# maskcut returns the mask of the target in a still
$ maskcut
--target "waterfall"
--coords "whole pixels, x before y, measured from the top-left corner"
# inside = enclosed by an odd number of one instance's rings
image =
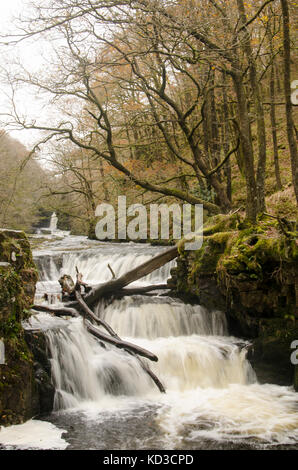
[[[200,387],[224,387],[231,383],[245,384],[255,381],[255,375],[246,358],[246,350],[240,349],[233,341],[217,336],[205,336],[206,332],[212,330],[212,325],[220,331],[226,327],[224,316],[217,315],[217,322],[206,319],[206,312],[193,313],[194,321],[190,312],[197,310],[190,306],[182,322],[180,317],[171,316],[170,311],[175,312],[175,306],[168,305],[168,310],[159,312],[162,317],[164,312],[166,317],[161,324],[164,332],[174,332],[175,336],[161,336],[161,331],[156,339],[150,339],[157,331],[158,321],[153,329],[148,328],[140,329],[143,337],[134,339],[135,343],[157,354],[159,360],[157,364],[150,364],[151,368],[159,377],[167,389],[182,390]],[[49,328],[46,332],[50,350],[53,379],[56,390],[55,409],[71,408],[88,401],[100,402],[106,395],[116,395],[139,396],[158,393],[153,383],[135,358],[127,353],[109,345],[103,346],[87,332],[81,319],[73,319],[61,328]],[[196,334],[187,335],[193,325],[196,330]],[[128,302],[124,298],[123,303],[122,309]],[[144,304],[150,309],[151,304]],[[135,330],[133,324],[131,330]]]
[[[106,395],[143,395],[151,385],[148,377],[144,373],[139,363],[129,354],[111,347],[104,347],[89,334],[84,327],[81,320],[74,320],[66,329],[48,330],[47,334],[51,354],[52,374],[56,391],[54,409],[67,408],[77,406],[83,401],[100,401]]]
[[[131,435],[123,448],[152,445],[156,448],[195,448],[203,442],[224,442],[249,441],[256,445],[298,444],[298,415],[297,396],[291,388],[267,384],[260,385],[246,355],[249,342],[229,336],[225,313],[215,310],[211,312],[199,305],[188,305],[177,299],[155,294],[151,296],[137,295],[116,300],[110,303],[99,302],[95,309],[96,314],[110,324],[120,337],[149,350],[158,356],[157,364],[144,360],[159,378],[167,390],[165,395],[161,394],[135,357],[111,345],[103,344],[87,332],[81,319],[59,319],[43,313],[32,317],[30,321],[31,326],[44,329],[48,342],[53,382],[55,386],[55,410],[65,413],[84,411],[87,420],[91,419],[97,434],[111,425],[117,429],[117,435]],[[75,277],[75,266],[83,273],[84,279],[89,284],[104,282],[112,278],[107,263],[111,265],[117,277],[134,268],[159,253],[163,248],[126,244],[101,244],[96,250],[93,246],[80,250],[39,253],[35,256],[40,272],[37,294],[38,299],[47,291],[50,302],[59,300],[60,287],[57,281],[61,274],[66,273]],[[127,419],[145,423],[146,409],[158,428],[150,442],[133,432],[134,426],[125,425]],[[171,262],[145,278],[137,282],[141,285],[165,283],[175,262]],[[109,450],[116,444],[106,439]]]
[[[151,298],[147,299],[141,296],[134,296],[118,300],[104,308],[100,303],[97,307],[96,313],[103,319],[122,337],[155,339],[159,337],[184,336],[195,334],[202,335],[227,335],[227,330],[226,316],[221,312],[217,311],[209,312],[204,308],[200,306],[192,306],[167,298]]]
[[[40,281],[57,281],[60,275],[66,273],[75,278],[76,272],[76,265],[83,276],[86,283],[93,284],[105,282],[111,279],[111,273],[107,266],[110,264],[116,276],[119,277],[139,265],[151,259],[155,253],[150,255],[139,253],[136,255],[132,252],[125,254],[118,251],[113,253],[109,249],[107,253],[97,250],[89,250],[86,252],[78,252],[62,253],[62,266],[60,259],[57,255],[44,257],[44,256],[34,257],[39,269]],[[143,284],[158,284],[170,277],[170,269],[175,265],[175,261],[171,261],[157,270],[153,272],[139,281]]]
[[[53,213],[52,214],[52,215],[50,219],[50,227],[49,227],[52,232],[55,232],[57,229],[58,217],[57,217],[55,212]]]
[[[69,252],[59,252],[51,254],[47,252],[34,256],[34,260],[38,267],[39,273],[39,282],[37,283],[36,296],[37,304],[41,301],[46,291],[52,300],[50,304],[60,300],[60,296],[61,288],[58,282],[59,277],[64,274],[69,274],[74,280],[76,276],[76,266],[83,275],[84,281],[90,285],[106,282],[111,279],[111,273],[108,267],[109,263],[117,277],[122,275],[148,260],[161,251],[154,249],[150,255],[144,253],[144,249],[138,249],[136,254],[131,246],[127,246],[125,251],[115,243],[117,248],[112,249],[108,245],[102,250],[89,249],[85,251]],[[131,285],[135,285],[144,286],[150,284],[163,284],[170,276],[170,269],[175,266],[175,261],[171,261],[165,265]]]
[[[218,311],[210,312],[199,306],[185,305],[181,302],[168,298],[148,298],[141,296],[134,296],[116,301],[105,308],[101,303],[96,310],[118,333],[122,337],[130,340],[156,354],[159,359],[157,364],[149,365],[163,382],[167,390],[181,390],[211,387],[225,387],[231,383],[247,384],[255,381],[255,375],[246,357],[246,348],[240,348],[233,339],[226,337],[227,327],[225,315]],[[135,358],[127,353],[109,345],[104,346],[87,332],[81,319],[74,319],[67,321],[55,320],[50,328],[51,317],[42,313],[41,321],[46,330],[51,358],[53,380],[56,389],[55,409],[71,408],[88,401],[99,402],[107,395],[141,396],[158,393],[153,383]]]

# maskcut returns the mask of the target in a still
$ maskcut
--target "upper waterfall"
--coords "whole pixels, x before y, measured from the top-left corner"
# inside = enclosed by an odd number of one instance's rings
[[[39,272],[39,282],[37,283],[36,296],[37,300],[41,299],[46,291],[55,301],[59,300],[59,294],[61,290],[58,280],[62,274],[69,274],[74,280],[76,276],[76,266],[83,275],[83,280],[90,285],[107,282],[111,279],[111,273],[107,265],[110,264],[116,276],[119,277],[129,271],[147,261],[164,250],[164,248],[132,244],[128,243],[118,244],[97,243],[97,247],[95,249],[92,243],[87,249],[82,250],[80,246],[75,250],[73,246],[62,250],[63,243],[59,242],[58,249],[51,252],[47,249],[34,252],[34,260],[37,265]],[[165,283],[170,276],[170,269],[175,266],[175,259],[156,270],[150,274],[135,282],[134,285],[160,284]],[[83,243],[86,243],[86,239],[82,239]]]
[[[49,227],[52,233],[56,231],[57,229],[58,217],[57,217],[55,212],[54,211],[50,219],[50,227]]]

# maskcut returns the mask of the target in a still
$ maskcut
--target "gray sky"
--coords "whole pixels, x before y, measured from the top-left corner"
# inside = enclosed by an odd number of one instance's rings
[[[22,0],[8,0],[10,1],[5,0],[1,0],[0,5],[1,3],[1,10],[0,8],[1,14],[1,25],[5,24],[5,23],[9,22],[12,16],[13,15],[17,16],[19,12],[22,8],[25,2]]]
[[[40,43],[32,42],[23,42],[13,48],[1,46],[0,60],[0,64],[4,69],[10,67],[9,63],[14,56],[19,58],[26,68],[30,70],[35,70],[41,68],[43,64],[42,51],[44,46]],[[29,10],[29,0],[0,0],[0,27],[2,35],[8,31],[14,32],[14,18],[18,18],[21,13],[26,14]],[[25,92],[20,91],[17,97],[18,106],[21,112],[24,116],[33,116],[42,113],[42,103],[26,90]],[[7,127],[8,132],[13,136],[29,147],[38,140],[38,134],[33,131],[12,131]],[[2,83],[0,85],[0,105],[1,113],[6,112],[9,108],[9,97],[11,92],[9,87]],[[1,119],[5,121],[6,118]]]

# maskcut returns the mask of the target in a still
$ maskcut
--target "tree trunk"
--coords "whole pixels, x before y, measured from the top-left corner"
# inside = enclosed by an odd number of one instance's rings
[[[151,273],[168,262],[174,259],[178,256],[178,248],[175,246],[168,250],[154,257],[148,261],[128,272],[119,278],[114,280],[114,279],[106,283],[97,285],[84,297],[84,301],[90,306],[94,305],[99,299],[107,295],[112,295],[116,293],[125,287],[129,284]]]
[[[227,82],[226,79],[226,74],[227,73],[223,72],[223,82],[224,86],[223,91],[223,96],[222,119],[223,124],[222,128],[222,142],[225,156],[229,150],[229,144],[231,139],[228,119],[229,113],[229,109],[227,101],[227,95],[225,87]],[[229,158],[227,162],[224,166],[224,171],[226,178],[226,188],[227,196],[230,202],[232,202],[232,186],[231,163],[231,159]]]
[[[244,162],[246,185],[246,213],[247,217],[252,223],[256,222],[258,202],[254,168],[254,159],[252,143],[250,136],[250,121],[247,108],[247,102],[243,82],[242,73],[238,71],[233,76],[233,81],[237,98],[238,116],[240,132],[241,148],[244,158]]]
[[[243,48],[248,61],[249,72],[249,76],[254,105],[257,121],[258,154],[258,160],[256,180],[257,198],[258,207],[257,212],[264,212],[266,208],[265,205],[265,183],[266,161],[266,136],[264,112],[260,87],[258,80],[255,60],[252,49],[250,40],[250,36],[247,28],[244,28],[244,35]],[[237,0],[239,14],[243,27],[247,21],[243,0]]]
[[[292,112],[291,93],[291,80],[290,67],[291,63],[290,48],[290,34],[289,15],[288,0],[281,0],[283,23],[283,35],[284,57],[284,89],[286,106],[287,133],[291,160],[292,180],[297,202],[298,202],[298,176],[297,147],[297,143],[295,138],[294,123]]]
[[[272,139],[273,143],[274,161],[275,177],[276,179],[277,189],[280,190],[282,189],[282,185],[280,173],[279,162],[278,150],[277,135],[277,125],[276,121],[275,102],[275,84],[274,63],[271,67],[270,82],[270,115],[271,121]]]

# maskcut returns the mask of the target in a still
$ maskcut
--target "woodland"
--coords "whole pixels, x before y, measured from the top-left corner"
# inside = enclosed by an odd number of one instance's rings
[[[56,211],[59,217],[59,228],[94,237],[95,209],[100,202],[115,204],[118,194],[127,195],[128,204],[140,202],[146,205],[154,202],[204,204],[205,216],[245,209],[247,219],[254,223],[260,213],[268,212],[274,216],[295,218],[298,198],[297,133],[295,122],[297,98],[295,67],[297,56],[295,45],[297,25],[297,4],[293,1],[194,0],[168,1],[149,0],[133,1],[50,0],[36,3],[26,15],[18,18],[11,33],[0,36],[1,48],[14,48],[44,40],[48,46],[40,68],[32,70],[16,58],[1,67],[1,80],[10,88],[10,106],[1,113],[3,123],[0,139],[1,190],[0,194],[1,226],[31,231],[47,223],[51,212]],[[22,98],[28,90],[45,103],[38,116],[20,111]],[[21,129],[32,132],[36,143],[29,149],[9,134]]]
[[[192,448],[223,448],[225,438],[228,448],[270,445],[297,449],[297,414],[298,362],[296,350],[298,333],[297,230],[298,172],[296,116],[298,100],[297,47],[297,2],[290,0],[33,0],[0,35],[0,78],[6,100],[0,115],[0,339],[4,338],[8,363],[0,363],[0,424],[11,426],[48,412],[48,420],[70,435],[70,443],[84,449],[110,445],[126,449],[117,439],[127,439],[127,448],[155,449],[168,444],[167,437],[172,427],[180,437],[170,446],[192,443],[191,436],[198,432]],[[149,209],[151,204],[203,205],[203,232],[193,234],[201,248],[187,251],[186,239],[170,236],[146,241],[159,247],[96,242],[97,207],[104,202],[116,208],[119,196],[126,196],[127,206],[141,204]],[[95,433],[88,426],[71,438],[78,421],[57,422],[49,412],[73,409],[82,403],[108,403],[126,396],[146,397],[152,380],[162,395],[146,415],[133,414],[127,428],[121,428],[126,419],[106,421],[99,419]],[[160,435],[155,404],[159,400],[168,418]],[[41,319],[68,322],[64,327],[43,328]],[[107,428],[113,441],[88,442],[89,436],[101,436]],[[159,271],[159,278],[149,278],[148,284],[135,282]],[[164,407],[168,396],[172,407]],[[136,428],[130,444],[130,430]]]

